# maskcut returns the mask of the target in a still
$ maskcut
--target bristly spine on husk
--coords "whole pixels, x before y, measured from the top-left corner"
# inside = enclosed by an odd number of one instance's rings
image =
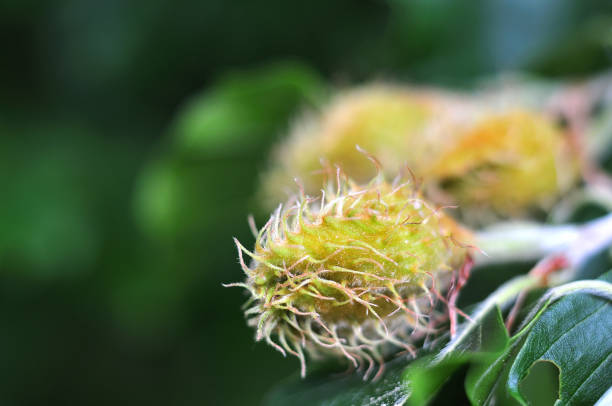
[[[264,340],[284,355],[290,353],[300,359],[302,377],[306,370],[306,353],[313,358],[328,356],[344,357],[358,368],[367,366],[364,379],[379,365],[377,377],[383,372],[385,352],[389,347],[403,349],[414,356],[416,340],[434,331],[444,316],[439,305],[455,306],[440,293],[456,275],[466,256],[466,248],[457,242],[457,237],[465,238],[468,234],[440,210],[432,207],[421,198],[415,181],[399,177],[392,183],[386,182],[380,175],[365,186],[356,185],[338,170],[336,178],[316,199],[300,194],[275,211],[268,222],[258,233],[254,250],[250,251],[236,240],[240,264],[247,277],[245,282],[226,285],[243,287],[251,293],[245,313],[250,325],[256,327],[256,340]],[[244,253],[253,259],[249,267],[245,262]]]

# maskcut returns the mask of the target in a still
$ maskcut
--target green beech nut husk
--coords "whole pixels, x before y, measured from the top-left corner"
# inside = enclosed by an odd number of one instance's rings
[[[300,359],[304,376],[306,357],[345,357],[356,366],[367,367],[365,379],[378,364],[381,373],[386,349],[399,348],[414,353],[414,340],[435,330],[445,313],[443,293],[454,271],[460,268],[466,258],[469,233],[460,227],[441,210],[433,207],[419,195],[413,182],[400,178],[391,184],[378,177],[363,187],[337,173],[337,185],[327,187],[318,199],[308,198],[302,193],[278,208],[258,234],[254,249],[250,251],[237,241],[240,263],[246,275],[245,282],[227,285],[244,287],[251,293],[245,312],[249,324],[256,328],[256,339],[266,341],[283,354],[291,353]],[[250,266],[245,261],[245,255],[251,258]]]

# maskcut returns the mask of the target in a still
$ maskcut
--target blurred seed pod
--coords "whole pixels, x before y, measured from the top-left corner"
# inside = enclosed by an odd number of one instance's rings
[[[320,165],[332,167],[338,165],[349,176],[357,182],[366,182],[375,175],[375,170],[354,146],[360,146],[383,162],[386,174],[393,178],[405,164],[417,173],[427,164],[431,153],[428,133],[439,131],[452,121],[456,123],[470,117],[471,104],[459,96],[435,91],[387,85],[372,85],[340,93],[319,113],[306,114],[294,126],[288,137],[273,152],[270,169],[262,175],[262,186],[259,197],[265,207],[272,208],[280,201],[284,201],[295,187],[294,179],[299,177],[307,194],[317,195],[326,179]]]
[[[565,133],[557,127],[553,121],[543,115],[522,110],[492,113],[480,119],[468,129],[449,136],[432,161],[430,167],[423,175],[433,187],[430,191],[430,195],[436,195],[438,200],[445,200],[451,204],[457,204],[465,211],[491,210],[503,216],[523,215],[527,209],[537,207],[548,208],[560,194],[568,190],[577,180],[579,173],[579,160]],[[444,193],[443,197],[432,191],[436,188]]]
[[[443,292],[466,259],[468,249],[457,240],[468,241],[470,234],[420,196],[413,182],[398,177],[394,183],[385,182],[380,176],[365,186],[361,186],[337,172],[337,185],[327,187],[318,199],[295,196],[276,210],[267,223],[258,233],[254,250],[250,251],[237,241],[240,262],[246,275],[246,282],[227,285],[244,287],[252,296],[244,307],[250,325],[257,327],[256,340],[265,340],[284,355],[290,353],[300,359],[304,376],[306,353],[314,358],[327,356],[348,358],[355,366],[367,366],[365,378],[378,366],[381,373],[385,351],[390,348],[399,348],[414,354],[414,341],[425,334],[434,332],[445,315]],[[249,267],[244,260],[245,255],[252,259]]]
[[[264,175],[260,198],[269,207],[271,202],[283,201],[283,190],[292,189],[294,177],[303,182],[306,194],[317,194],[327,171],[317,171],[322,162],[327,167],[340,166],[352,178],[362,182],[372,177],[374,171],[355,147],[356,143],[380,159],[388,176],[395,176],[403,165],[407,165],[425,183],[425,194],[431,200],[442,205],[459,204],[464,221],[474,224],[481,224],[500,217],[527,215],[537,208],[547,208],[578,179],[582,163],[579,142],[572,131],[561,129],[553,114],[541,112],[533,106],[537,97],[522,96],[526,91],[495,101],[491,95],[481,94],[482,99],[440,92],[379,85],[360,88],[340,95],[320,114],[304,118],[285,141],[275,151],[270,168]],[[554,93],[551,87],[549,95],[539,97],[551,105]],[[542,89],[535,94],[546,93]]]

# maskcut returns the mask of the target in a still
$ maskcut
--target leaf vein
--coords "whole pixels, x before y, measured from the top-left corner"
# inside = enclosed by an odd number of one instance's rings
[[[608,305],[608,303],[604,303],[591,313],[579,321],[572,327],[566,331],[549,344],[546,349],[542,352],[536,357],[533,359],[537,360],[540,359],[543,355],[559,341],[580,325],[586,321]]]
[[[570,402],[576,395],[582,387],[599,368],[605,364],[608,359],[612,356],[612,349],[608,354],[585,378],[578,388],[577,388],[568,400],[567,403],[569,404]]]

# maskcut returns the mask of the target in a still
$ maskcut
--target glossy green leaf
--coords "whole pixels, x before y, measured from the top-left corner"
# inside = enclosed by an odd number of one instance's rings
[[[507,346],[497,353],[472,365],[466,378],[466,391],[471,402],[476,405],[529,403],[520,393],[521,381],[527,376],[531,367],[539,361],[550,361],[560,369],[560,404],[593,404],[607,388],[606,374],[610,377],[610,346],[609,333],[612,321],[609,300],[597,297],[610,287],[601,281],[580,281],[567,284],[550,290],[540,301],[524,322],[524,327],[510,339]],[[601,278],[609,281],[612,277],[612,271]],[[573,393],[579,390],[578,395],[572,399]]]
[[[560,394],[558,404],[562,405],[585,404],[594,404],[609,387],[612,374],[612,306],[609,299],[586,294],[573,294],[554,303],[541,314],[528,333],[510,369],[507,386],[511,394],[523,404],[527,404],[519,389],[519,383],[528,373],[532,365],[540,360],[552,362],[560,368]],[[612,272],[608,272],[602,279],[608,281],[612,281]]]

